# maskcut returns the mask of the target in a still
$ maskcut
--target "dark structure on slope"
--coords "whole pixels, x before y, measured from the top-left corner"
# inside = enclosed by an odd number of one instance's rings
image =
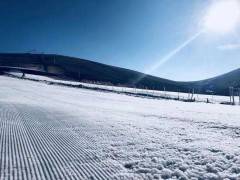
[[[151,89],[164,90],[164,88],[168,91],[175,91],[190,92],[194,87],[195,92],[202,93],[214,92],[214,94],[228,95],[228,91],[229,86],[238,87],[240,80],[240,71],[239,69],[221,76],[201,81],[191,82],[178,82],[156,77],[148,75],[135,71],[131,70],[107,65],[87,60],[76,58],[58,55],[50,54],[40,54],[18,53],[2,53],[0,56],[0,66],[5,66],[19,68],[29,69],[35,71],[52,74],[77,80],[81,80],[96,81],[104,83],[110,83],[116,85],[122,85],[131,87],[146,88]],[[144,77],[139,81],[135,82],[140,77]]]

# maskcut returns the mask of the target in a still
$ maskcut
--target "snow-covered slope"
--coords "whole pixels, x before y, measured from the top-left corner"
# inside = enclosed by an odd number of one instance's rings
[[[114,92],[123,93],[136,94],[145,96],[149,96],[157,98],[172,99],[178,99],[184,101],[186,101],[192,98],[193,99],[198,102],[222,103],[226,103],[225,104],[229,103],[229,96],[225,96],[200,94],[194,93],[192,97],[192,95],[190,91],[189,93],[177,92],[166,91],[152,90],[145,89],[131,88],[122,86],[104,85],[99,84],[87,83],[76,81],[72,81],[59,79],[55,79],[50,77],[35,75],[25,74],[25,78],[30,80],[34,80],[55,84],[53,83],[58,83],[63,84],[67,86],[71,85],[76,86],[82,85],[87,88],[93,89],[106,90]],[[22,73],[8,73],[16,77],[18,77],[22,78]],[[235,96],[235,104],[238,105],[240,104],[238,96]]]
[[[218,104],[190,103],[171,100],[157,100],[89,90],[71,88],[59,86],[50,86],[46,84],[0,76],[0,179],[121,179],[159,179],[163,178],[180,179],[240,179],[240,110],[238,106],[227,106]]]

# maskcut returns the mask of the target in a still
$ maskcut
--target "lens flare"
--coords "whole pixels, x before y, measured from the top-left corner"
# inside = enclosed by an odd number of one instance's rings
[[[141,76],[136,80],[135,80],[134,84],[136,84],[140,81],[148,74],[150,74],[154,72],[160,67],[168,61],[175,55],[184,48],[190,43],[202,34],[205,31],[199,31],[199,32],[195,34],[188,39],[177,47],[162,58],[155,64],[151,67]]]

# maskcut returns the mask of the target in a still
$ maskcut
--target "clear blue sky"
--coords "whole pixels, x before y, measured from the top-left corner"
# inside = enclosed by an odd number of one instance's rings
[[[55,53],[83,58],[103,63],[122,67],[144,72],[163,57],[200,30],[199,23],[204,15],[204,11],[212,1],[208,0],[97,0],[9,0],[7,1],[0,1],[0,38],[1,42],[0,49],[1,52],[27,52],[33,50],[38,52]],[[217,35],[213,33],[206,33],[202,34],[167,62],[157,69],[152,74],[158,76],[175,80],[197,80],[207,78],[227,72],[240,67],[240,37],[237,29],[234,33],[222,35]]]

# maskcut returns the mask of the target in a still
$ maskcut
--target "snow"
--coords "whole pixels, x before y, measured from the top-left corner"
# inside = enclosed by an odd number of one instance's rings
[[[190,103],[172,100],[152,99],[121,94],[60,86],[0,76],[0,179],[127,179],[240,179],[240,111],[239,106],[230,106],[218,104],[210,104],[195,102]]]
[[[174,92],[166,91],[153,90],[143,89],[125,87],[106,85],[88,83],[73,81],[68,81],[41,76],[36,75],[26,74],[25,76],[26,78],[48,82],[63,83],[69,85],[82,85],[86,87],[93,88],[97,88],[105,90],[108,90],[116,92],[122,92],[134,94],[152,95],[153,96],[165,98],[174,99],[188,100],[192,97],[191,93]],[[210,95],[204,94],[199,94],[195,93],[192,98],[196,100],[194,101],[201,102],[207,102],[207,101],[211,103],[225,103],[230,101],[229,96]],[[239,100],[240,100],[238,96],[235,96],[235,98],[236,104],[240,104]],[[10,73],[16,76],[21,77],[23,73]]]

